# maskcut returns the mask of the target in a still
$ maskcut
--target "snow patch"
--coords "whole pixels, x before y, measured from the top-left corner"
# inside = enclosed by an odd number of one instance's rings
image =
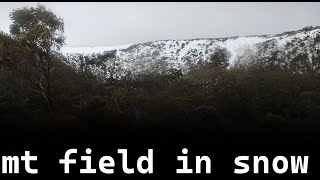
[[[255,51],[256,50],[254,45],[264,42],[270,39],[271,38],[255,37],[240,37],[236,39],[229,39],[224,42],[220,42],[219,44],[220,46],[226,48],[231,54],[231,58],[230,56],[229,62],[231,66],[233,65],[236,58],[244,53],[246,49],[251,49]]]
[[[72,54],[87,54],[102,53],[106,51],[118,50],[123,49],[129,48],[129,47],[134,44],[127,44],[123,45],[112,46],[100,47],[71,47],[65,46],[61,48],[61,52],[63,55]]]

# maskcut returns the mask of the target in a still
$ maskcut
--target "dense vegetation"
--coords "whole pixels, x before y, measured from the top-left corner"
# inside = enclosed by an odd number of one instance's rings
[[[282,132],[299,132],[303,130],[312,131],[320,128],[320,74],[314,71],[299,72],[296,65],[288,69],[266,64],[250,64],[227,69],[226,56],[216,55],[211,58],[212,63],[197,67],[184,76],[173,73],[169,75],[146,74],[134,79],[98,79],[86,72],[78,72],[64,64],[58,52],[53,50],[52,46],[56,45],[60,46],[63,42],[62,35],[57,38],[55,32],[62,29],[62,22],[42,7],[37,9],[24,9],[24,13],[34,11],[46,14],[54,20],[47,22],[54,27],[44,31],[32,27],[28,30],[24,27],[25,33],[20,32],[18,26],[12,26],[12,35],[0,33],[0,126],[5,130],[27,132],[56,130],[56,128],[91,133],[105,134],[112,132],[143,129],[147,131],[178,134],[183,133],[198,133],[239,132],[268,134]],[[47,39],[40,40],[40,44],[34,44],[35,40],[43,34],[47,35]],[[14,21],[22,27],[28,19],[22,19],[26,21]],[[22,11],[15,11],[17,19]],[[53,44],[47,43],[55,40]]]

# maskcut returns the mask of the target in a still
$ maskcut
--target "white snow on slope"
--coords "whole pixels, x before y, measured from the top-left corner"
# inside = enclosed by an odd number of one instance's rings
[[[256,50],[254,45],[264,42],[270,39],[271,38],[255,37],[238,37],[240,38],[233,39],[229,39],[224,42],[218,44],[222,47],[225,47],[231,54],[231,56],[229,60],[229,64],[232,66],[233,65],[236,58],[236,57],[241,55],[246,51],[244,50],[250,49],[254,51],[255,52]]]
[[[242,54],[245,50],[249,48],[254,50],[254,45],[268,40],[271,38],[255,37],[240,37],[236,38],[229,39],[225,41],[217,41],[213,46],[219,46],[227,49],[231,54],[231,56],[228,62],[232,65],[236,57]],[[99,47],[62,47],[61,50],[62,54],[66,55],[75,54],[82,54],[86,55],[95,54],[99,54],[108,51],[125,49],[129,47],[134,44],[128,44],[124,45],[115,46]],[[182,57],[186,55],[186,53],[192,50],[203,51],[202,59],[207,60],[206,54],[204,53],[205,49],[203,46],[207,45],[211,42],[207,40],[191,40],[180,52],[177,56],[176,63],[179,64],[180,67],[185,65],[185,63],[181,61]],[[164,49],[166,50],[160,54],[166,56],[175,56],[177,55],[173,53],[180,47],[175,46],[171,47],[172,42],[168,43],[165,43]],[[179,44],[187,42],[183,40],[180,40]],[[145,47],[145,51],[149,50],[149,47]]]
[[[121,77],[125,76],[129,72],[136,75],[147,72],[159,72],[164,73],[171,69],[181,70],[183,74],[189,71],[191,66],[197,65],[199,61],[204,62],[208,62],[211,55],[215,53],[217,49],[225,48],[230,55],[228,60],[231,68],[235,62],[245,62],[249,59],[259,54],[260,59],[267,59],[272,56],[275,52],[280,51],[277,56],[287,62],[293,58],[304,53],[308,54],[310,61],[313,55],[317,55],[317,51],[320,47],[319,40],[315,40],[320,37],[320,27],[310,28],[312,29],[304,29],[296,31],[288,32],[276,35],[256,36],[238,37],[211,39],[166,40],[162,40],[145,43],[129,44],[117,46],[103,47],[62,47],[61,52],[67,58],[66,63],[77,69],[81,66],[80,57],[84,55],[88,57],[85,63],[89,63],[88,67],[94,72],[106,72],[106,69],[114,69],[116,76]],[[103,60],[104,67],[102,67],[97,55],[112,51],[117,50],[115,53],[116,58],[107,59]],[[283,66],[289,63],[282,62]]]
[[[96,53],[98,54],[102,53],[106,51],[117,50],[121,49],[125,49],[129,47],[134,44],[126,44],[124,45],[111,46],[99,47],[94,47],[96,46],[88,47],[84,47],[86,46],[80,47],[75,47],[65,46],[61,48],[61,53],[65,55],[66,54],[92,54]]]

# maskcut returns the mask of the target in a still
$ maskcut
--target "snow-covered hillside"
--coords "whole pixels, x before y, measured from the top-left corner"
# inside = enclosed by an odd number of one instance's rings
[[[66,58],[64,62],[80,71],[87,69],[97,75],[107,77],[121,78],[127,75],[135,75],[143,73],[154,73],[165,74],[172,69],[179,70],[183,73],[188,72],[191,67],[201,63],[208,62],[213,54],[219,52],[218,49],[225,49],[228,57],[229,67],[246,62],[253,59],[263,62],[267,62],[272,58],[276,57],[280,61],[274,62],[288,67],[292,61],[299,57],[305,57],[311,64],[316,69],[320,63],[314,62],[320,55],[320,27],[307,27],[300,30],[274,35],[253,36],[241,37],[218,38],[179,40],[163,40],[145,43],[130,44],[121,46],[107,47],[64,47],[60,50]]]

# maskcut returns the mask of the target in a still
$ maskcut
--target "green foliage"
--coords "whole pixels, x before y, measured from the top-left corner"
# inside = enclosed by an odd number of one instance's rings
[[[54,48],[56,49],[60,49],[64,42],[64,38],[63,34],[64,30],[64,24],[62,19],[57,17],[54,13],[49,10],[47,10],[45,6],[39,4],[36,8],[31,7],[31,8],[26,7],[19,9],[17,9],[10,13],[10,17],[13,23],[10,27],[10,32],[15,38],[23,41],[29,46],[35,46],[43,51],[48,51]]]
[[[209,66],[215,68],[221,68],[223,69],[229,66],[228,60],[230,56],[230,54],[227,50],[226,48],[222,48],[218,47],[219,48],[216,48],[214,53],[210,56],[210,59]]]
[[[49,10],[47,10],[45,6],[39,4],[36,8],[31,7],[31,8],[26,7],[14,10],[10,13],[10,17],[13,23],[10,27],[10,30],[12,37],[1,35],[3,40],[0,45],[1,55],[1,64],[8,68],[20,78],[27,80],[34,85],[34,86],[46,101],[50,112],[53,112],[55,107],[54,96],[54,72],[56,63],[60,57],[58,51],[64,43],[64,38],[63,33],[64,27],[63,20],[57,17],[54,13]]]

